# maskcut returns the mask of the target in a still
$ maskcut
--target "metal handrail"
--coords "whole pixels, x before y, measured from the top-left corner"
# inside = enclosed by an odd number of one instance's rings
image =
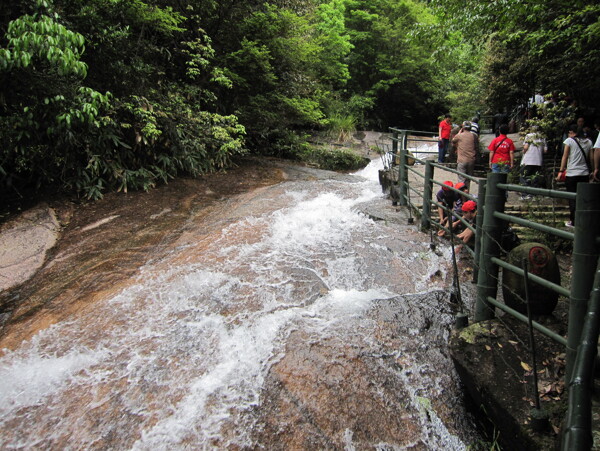
[[[525,323],[528,323],[528,318],[524,315],[517,311],[509,307],[505,304],[500,302],[495,298],[491,297],[487,297],[487,301],[495,306],[519,320]],[[542,325],[532,320],[532,324],[534,328],[563,346],[567,346],[567,340],[563,337],[559,335]]]
[[[568,298],[570,295],[570,291],[562,286],[549,281],[530,272],[527,277],[534,282],[559,294]],[[523,277],[524,273],[523,269],[509,263],[496,257],[492,257],[491,260],[498,265],[515,273]]]
[[[589,194],[580,199],[577,193],[546,189],[527,187],[506,183],[504,178],[496,178],[494,182],[494,194],[489,193],[494,203],[487,206],[483,196],[476,200],[479,204],[476,234],[475,274],[483,275],[483,281],[494,277],[495,281],[481,282],[482,293],[491,293],[492,286],[497,287],[497,269],[493,269],[490,265],[513,271],[524,277],[524,271],[499,259],[499,254],[493,254],[499,250],[500,232],[506,222],[517,224],[535,230],[577,243],[576,236],[580,228],[575,228],[575,233],[504,213],[504,192],[510,191],[568,200],[578,200],[577,214],[588,210],[584,205],[590,204],[590,211],[597,215],[597,206],[591,206]],[[408,176],[411,172],[425,179],[422,210],[426,214],[420,223],[426,229],[432,226],[449,231],[449,230],[432,220],[432,207],[445,208],[441,204],[425,197],[433,195],[432,185],[444,186],[443,182],[433,179],[433,169],[436,168],[457,174],[479,184],[483,181],[483,192],[486,192],[486,179],[478,179],[442,165],[412,157],[417,161],[424,162],[426,166],[425,177],[406,164],[407,160],[406,137],[407,133],[416,134],[414,131],[393,129],[403,133],[402,139],[396,140],[402,144],[395,146],[395,152],[400,155],[400,187],[402,201],[407,200],[411,209],[415,207],[407,193],[417,192],[413,189],[407,190]],[[582,292],[583,285],[573,285],[570,291],[560,285],[554,284],[533,274],[529,276],[533,282],[543,285],[549,284],[552,290],[571,299],[569,323],[569,338],[567,342],[567,374],[571,374],[574,359],[573,348],[577,346],[580,332],[579,328],[585,311],[587,295]],[[585,274],[590,257],[584,245],[583,249],[573,253],[574,265],[579,268],[577,272]],[[579,246],[583,243],[584,237],[589,246],[600,245],[600,236],[592,231],[588,225],[584,235],[580,235]],[[484,249],[483,240],[479,244],[476,239],[483,234],[494,233],[496,244],[490,248]],[[478,303],[476,311],[476,320],[487,319],[484,307],[479,305],[480,297],[478,284]],[[485,217],[493,218],[494,223],[479,222],[483,217],[485,211]],[[485,263],[483,258],[479,261],[481,254],[485,254],[489,264]],[[563,337],[556,339],[561,344],[566,344]],[[480,298],[486,300],[493,296],[488,294]],[[590,250],[595,256],[598,251]],[[584,280],[583,284],[587,287],[588,282]],[[594,194],[591,199],[599,198]],[[449,189],[458,192],[454,187]],[[580,209],[579,201],[583,202]],[[576,321],[572,318],[581,318]]]
[[[432,163],[433,166],[439,169],[445,170],[446,171],[463,177],[472,181],[476,183],[479,183],[479,178],[466,174],[454,169],[448,167],[438,163]]]
[[[543,196],[548,197],[565,199],[574,200],[576,199],[576,193],[570,192],[529,187],[518,185],[510,184],[498,183],[498,187],[504,190],[524,193]]]
[[[590,391],[594,360],[596,356],[598,339],[600,335],[600,258],[597,259],[597,269],[593,283],[593,291],[588,299],[583,292],[583,286],[587,290],[589,279],[574,281],[570,290],[511,264],[499,258],[500,231],[505,222],[513,223],[574,242],[573,259],[573,271],[580,277],[589,267],[590,256],[597,256],[597,249],[593,250],[594,245],[600,245],[600,236],[594,235],[593,222],[597,220],[599,212],[597,202],[588,199],[598,199],[596,187],[584,187],[581,198],[575,193],[502,183],[506,178],[496,177],[492,182],[484,179],[482,184],[478,179],[444,166],[427,161],[425,177],[406,164],[406,134],[420,133],[408,130],[391,129],[403,133],[402,139],[396,139],[404,147],[399,150],[401,164],[399,184],[406,183],[410,171],[425,179],[422,209],[428,213],[422,222],[422,227],[437,227],[450,233],[449,229],[431,220],[431,205],[445,209],[449,215],[454,215],[444,205],[425,197],[433,194],[431,185],[445,186],[433,178],[433,167],[462,176],[482,185],[484,192],[488,189],[490,205],[486,205],[486,197],[479,198],[480,207],[479,212],[485,212],[485,220],[479,215],[474,231],[481,236],[482,230],[490,236],[484,247],[484,240],[476,244],[476,250],[480,243],[479,255],[473,253],[478,269],[478,297],[475,315],[476,320],[493,319],[493,307],[500,309],[554,340],[567,349],[567,376],[569,384],[569,408],[563,450],[577,450],[590,449],[592,443],[591,430],[591,410]],[[513,272],[557,293],[571,299],[570,306],[568,339],[530,319],[495,298],[498,276],[497,271],[499,267]],[[568,200],[578,200],[577,214],[581,215],[579,201],[587,215],[592,214],[585,230],[577,227],[573,233],[503,213],[506,191],[510,191]],[[403,188],[409,195],[400,196],[408,201],[410,209],[416,208],[410,198],[410,192],[417,192],[413,187]],[[577,216],[577,221],[584,220],[587,216]],[[574,354],[572,350],[578,346],[580,350]],[[578,328],[584,322],[583,332]],[[586,317],[581,316],[582,308]],[[426,161],[411,157],[420,162]]]
[[[500,219],[504,220],[520,225],[527,227],[546,233],[550,234],[572,241],[574,240],[574,233],[530,221],[525,219],[519,218],[513,215],[509,215],[505,213],[498,212],[494,212],[494,216]]]
[[[438,134],[437,132],[425,131],[421,131],[405,129],[400,129],[392,127],[390,127],[390,131],[397,132],[401,133],[406,132],[407,135],[409,131],[412,135],[416,134],[426,134],[434,136]]]
[[[592,420],[591,416],[592,400],[591,392],[594,363],[598,352],[597,347],[600,334],[600,259],[599,261],[594,280],[594,287],[591,295],[589,307],[585,319],[580,343],[571,380],[569,386],[568,407],[564,439],[562,446],[563,450],[590,450],[593,444],[592,431]]]

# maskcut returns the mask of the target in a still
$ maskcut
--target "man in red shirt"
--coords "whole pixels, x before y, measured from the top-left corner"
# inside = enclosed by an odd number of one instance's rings
[[[438,162],[442,164],[445,160],[446,153],[448,149],[449,143],[452,127],[452,117],[450,114],[446,114],[444,119],[439,123],[438,132]]]
[[[514,154],[515,148],[514,143],[507,135],[510,127],[506,124],[502,124],[499,129],[499,136],[492,141],[488,147],[490,154],[489,166],[492,172],[504,172],[509,173],[514,164]]]

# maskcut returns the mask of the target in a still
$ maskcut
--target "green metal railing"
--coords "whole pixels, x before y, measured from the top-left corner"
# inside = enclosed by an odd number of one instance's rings
[[[581,336],[581,340],[574,366],[573,375],[569,384],[569,404],[567,414],[566,424],[562,446],[562,450],[590,450],[593,444],[591,410],[592,412],[592,399],[591,394],[593,382],[593,375],[594,363],[597,355],[598,338],[600,334],[600,261],[596,271],[594,286],[585,319]]]
[[[563,449],[578,450],[591,449],[591,378],[600,330],[600,230],[600,184],[578,183],[577,193],[527,187],[506,183],[507,174],[491,173],[485,180],[471,177],[440,164],[410,156],[416,162],[425,165],[424,174],[408,165],[408,143],[414,133],[428,133],[396,129],[392,129],[392,158],[398,165],[398,178],[396,182],[400,204],[421,215],[421,229],[427,230],[434,226],[450,231],[432,219],[432,206],[446,208],[432,199],[434,186],[444,184],[434,178],[434,170],[438,169],[457,174],[479,185],[478,207],[475,228],[460,218],[465,225],[475,232],[475,247],[471,252],[474,257],[474,279],[477,283],[477,295],[474,316],[476,322],[495,318],[495,307],[522,321],[527,322],[534,328],[566,348],[567,364],[566,381],[569,386],[569,406]],[[573,241],[572,281],[570,289],[543,279],[501,259],[501,246],[502,232],[508,222]],[[513,272],[528,279],[569,299],[568,339],[561,336],[497,300],[499,268]],[[575,230],[571,232],[506,214],[504,209],[508,191],[576,201]],[[408,177],[410,172],[423,180],[423,192],[411,187]],[[420,207],[412,201],[411,192],[423,201]],[[453,212],[447,211],[451,219]]]
[[[421,216],[421,229],[427,230],[432,226],[441,229],[450,234],[451,230],[436,221],[432,220],[432,211],[431,207],[442,208],[449,218],[455,217],[467,228],[476,234],[475,249],[464,247],[473,257],[478,250],[478,229],[463,219],[461,215],[449,210],[443,205],[433,199],[433,188],[435,184],[441,187],[443,183],[434,178],[435,169],[442,170],[463,177],[471,182],[479,185],[479,194],[481,194],[483,181],[483,190],[485,190],[485,180],[464,174],[445,165],[436,163],[430,160],[421,159],[414,155],[408,155],[409,149],[409,143],[418,142],[432,142],[431,137],[437,136],[437,133],[398,129],[392,128],[392,156],[391,161],[395,161],[398,167],[397,194],[399,205],[407,207]],[[408,177],[409,172],[413,174],[418,178],[422,180],[423,188],[422,192],[411,186]],[[426,166],[424,174],[416,170],[407,163],[409,159]],[[462,195],[471,200],[478,200],[474,195],[464,193],[450,186],[450,189]],[[428,151],[418,150],[422,153],[437,155],[437,151]],[[420,205],[414,202],[411,193],[415,194],[417,199],[421,201]],[[476,222],[481,219],[482,212],[478,209]],[[474,270],[474,277],[476,277],[478,268],[476,263]]]

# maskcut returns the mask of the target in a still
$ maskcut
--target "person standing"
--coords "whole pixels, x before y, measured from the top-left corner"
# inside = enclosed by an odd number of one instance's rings
[[[476,116],[472,118],[471,123],[470,131],[475,134],[479,136],[480,132],[479,122],[479,118]]]
[[[450,114],[446,114],[443,120],[439,123],[438,130],[438,163],[444,163],[450,140],[450,136],[452,129],[452,117]]]
[[[493,140],[488,147],[489,152],[490,150],[489,165],[491,171],[496,173],[501,172],[509,173],[514,165],[514,153],[515,149],[514,142],[507,136],[509,128],[507,124],[502,124],[499,129],[499,136]]]
[[[593,154],[593,161],[594,165],[593,172],[593,182],[600,182],[600,134],[598,134],[596,141],[594,145]]]
[[[577,138],[578,127],[576,123],[569,127],[567,139],[564,142],[564,149],[559,172],[556,178],[558,182],[562,176],[561,172],[566,172],[565,184],[568,192],[577,192],[577,183],[585,183],[589,181],[590,165],[588,160],[591,154],[592,144],[590,140],[586,138]],[[569,199],[570,220],[564,224],[568,227],[574,227],[575,223],[575,211],[576,203],[575,199]]]
[[[471,132],[471,122],[465,121],[460,131],[452,140],[453,146],[456,146],[457,160],[457,171],[472,176],[474,173],[477,151],[479,143],[477,134]],[[471,180],[459,174],[458,177],[458,181],[464,183],[469,189]]]
[[[536,127],[532,132],[527,134],[524,139],[523,152],[523,156],[521,160],[520,183],[524,186],[528,186],[539,187],[539,181],[541,177],[543,164],[543,156],[547,151],[547,147],[545,139],[538,133]],[[531,199],[531,195],[524,194],[520,196],[522,200],[527,199]]]

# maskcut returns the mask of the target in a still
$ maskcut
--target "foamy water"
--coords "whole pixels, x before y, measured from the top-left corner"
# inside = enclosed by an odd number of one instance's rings
[[[69,321],[54,325],[0,358],[0,447],[4,449],[178,449],[256,447],[251,436],[257,420],[256,409],[260,409],[265,381],[272,366],[285,357],[285,341],[295,331],[309,329],[326,337],[339,337],[353,321],[359,321],[376,303],[410,293],[425,292],[442,287],[441,282],[432,282],[431,276],[443,266],[439,256],[427,252],[427,243],[412,244],[412,250],[406,253],[390,248],[391,241],[401,250],[403,238],[395,236],[393,228],[374,222],[356,210],[356,205],[382,196],[377,182],[378,160],[349,180],[288,183],[279,193],[287,207],[261,211],[235,222],[199,243],[173,249],[169,258],[143,267],[135,283],[119,294],[96,304],[95,308]],[[430,413],[414,419],[422,424],[421,441],[433,449],[443,443],[451,449],[464,449],[464,443],[448,431],[435,415]],[[411,388],[411,402],[418,411],[422,388]],[[345,443],[351,448],[352,430],[343,431]],[[435,376],[427,377],[427,385],[436,386]],[[186,264],[175,263],[189,253]],[[407,383],[415,383],[414,379],[405,377]]]

